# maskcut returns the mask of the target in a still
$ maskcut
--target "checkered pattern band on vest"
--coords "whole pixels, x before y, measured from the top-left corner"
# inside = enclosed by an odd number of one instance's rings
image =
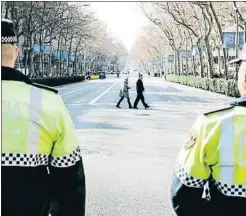
[[[17,36],[4,36],[6,37],[1,37],[1,43],[4,44],[13,43],[17,43]]]
[[[67,167],[72,166],[78,161],[81,159],[81,151],[79,147],[77,147],[72,153],[68,155],[55,157],[51,157],[51,165],[55,167]]]
[[[29,167],[34,167],[42,165],[47,165],[48,163],[48,155],[44,154],[34,154],[16,153],[2,153],[2,166],[10,166]]]
[[[217,181],[214,183],[218,190],[222,193],[227,196],[234,197],[241,197],[246,198],[246,185],[232,185],[224,183]]]
[[[187,173],[183,167],[182,166],[178,166],[175,170],[175,173],[176,175],[182,183],[188,187],[201,188],[203,187],[206,182],[207,181],[203,179],[199,179],[194,177]]]

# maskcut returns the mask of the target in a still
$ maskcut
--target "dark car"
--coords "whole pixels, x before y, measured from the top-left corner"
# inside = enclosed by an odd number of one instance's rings
[[[99,71],[98,73],[100,77],[100,79],[106,79],[106,72],[103,71]]]

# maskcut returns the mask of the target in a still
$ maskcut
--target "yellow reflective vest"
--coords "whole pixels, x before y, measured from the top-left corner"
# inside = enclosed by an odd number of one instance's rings
[[[9,215],[40,215],[40,213],[45,207],[48,197],[52,196],[58,203],[57,216],[65,212],[72,215],[84,215],[85,203],[85,180],[81,154],[74,125],[60,95],[57,94],[57,90],[44,86],[32,83],[28,78],[20,72],[8,67],[2,67],[2,159],[1,157],[2,167],[3,199],[5,200],[2,206],[3,212]]]
[[[178,216],[198,216],[219,216],[217,215],[229,216],[234,215],[241,216],[245,215],[246,195],[246,95],[227,108],[204,114],[198,117],[193,125],[187,138],[177,158],[172,183],[171,192],[171,196],[173,208]]]
[[[53,143],[55,143],[51,161],[53,166],[61,167],[65,167],[73,165],[80,159],[79,149],[74,126],[70,117],[60,96],[50,91],[23,83],[10,81],[6,81],[2,83],[2,90],[4,93],[2,97],[2,153],[4,154],[2,158],[2,165],[23,166],[33,166],[46,165],[48,161],[48,157],[51,151]],[[18,153],[20,158],[14,160]]]
[[[185,147],[182,148],[177,160],[177,166],[175,172],[182,182],[184,184],[191,187],[202,187],[207,179],[212,176],[218,189],[225,195],[230,196],[246,197],[246,107],[236,106],[225,110],[224,110],[203,115],[198,118],[193,126]]]

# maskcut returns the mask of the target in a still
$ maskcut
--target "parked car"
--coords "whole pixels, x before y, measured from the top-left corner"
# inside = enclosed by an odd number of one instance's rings
[[[106,79],[106,72],[103,71],[99,71],[98,73],[100,77],[100,79]]]
[[[93,73],[87,76],[86,78],[87,80],[91,80],[100,79],[100,76],[97,72],[93,72]]]
[[[88,75],[86,78],[88,80],[104,79],[106,79],[106,72],[102,71],[98,71],[100,72],[93,72],[93,73]]]

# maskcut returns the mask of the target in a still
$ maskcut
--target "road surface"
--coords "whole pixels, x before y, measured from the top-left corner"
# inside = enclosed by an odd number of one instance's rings
[[[164,81],[160,79],[144,77],[145,91],[145,98],[151,109],[145,110],[139,101],[139,110],[128,109],[126,100],[121,103],[122,109],[117,109],[115,105],[119,99],[119,93],[123,79],[117,79],[115,75],[108,75],[107,80],[97,80],[67,85],[57,88],[62,96],[75,124],[80,146],[82,150],[87,186],[87,197],[86,216],[169,216],[174,215],[170,204],[170,190],[171,178],[176,156],[186,137],[189,130],[197,115],[217,108],[230,101],[232,98]],[[136,96],[135,89],[136,75],[129,76],[131,102],[134,102]]]

